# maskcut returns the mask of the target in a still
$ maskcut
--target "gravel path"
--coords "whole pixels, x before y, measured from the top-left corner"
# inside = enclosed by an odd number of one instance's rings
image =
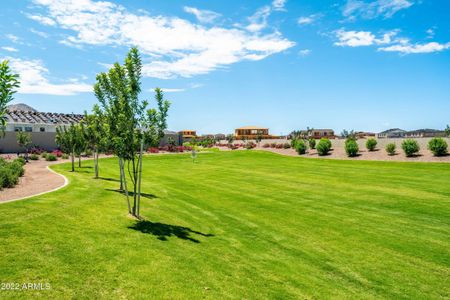
[[[50,162],[43,160],[39,160],[37,161],[31,161],[24,166],[25,170],[24,176],[19,179],[19,184],[12,188],[3,189],[0,193],[0,202],[8,202],[29,197],[46,192],[52,191],[65,185],[66,181],[65,177],[59,174],[53,172],[47,168],[51,164],[67,162],[69,160],[61,160],[54,162]]]

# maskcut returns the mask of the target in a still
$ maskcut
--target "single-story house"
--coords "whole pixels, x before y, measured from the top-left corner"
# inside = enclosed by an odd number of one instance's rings
[[[261,127],[253,126],[244,126],[246,127],[242,127],[235,129],[235,138],[238,139],[244,139],[242,138],[250,139],[254,139],[258,137],[262,138],[263,139],[268,139],[273,138],[273,136],[269,134],[269,130],[270,129]]]
[[[413,138],[432,137],[446,137],[447,135],[445,131],[432,129],[419,129],[417,130],[409,131],[405,133],[405,137],[409,138]]]
[[[406,131],[398,128],[394,128],[378,133],[377,136],[379,138],[401,138],[405,137]]]
[[[313,129],[308,133],[308,137],[310,138],[317,139],[326,138],[331,139],[335,139],[336,137],[334,133],[334,130],[330,129]]]
[[[0,152],[7,153],[12,153],[21,152],[24,150],[17,143],[16,133],[20,131],[29,132],[32,139],[32,146],[38,146],[48,151],[58,148],[55,142],[56,128],[60,126],[69,126],[80,122],[84,116],[80,114],[47,113],[43,112],[39,112],[35,109],[25,104],[20,103],[20,104],[11,105],[7,107],[7,111],[5,116],[7,124],[5,130],[5,136],[0,139]]]

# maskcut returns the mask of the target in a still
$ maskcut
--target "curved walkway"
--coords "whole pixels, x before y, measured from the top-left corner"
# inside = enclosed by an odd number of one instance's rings
[[[54,162],[50,162],[43,160],[39,160],[37,161],[31,161],[24,166],[25,170],[24,176],[19,179],[19,183],[13,188],[4,189],[0,191],[0,203],[2,203],[20,200],[39,195],[53,191],[61,188],[68,184],[68,181],[66,177],[53,171],[49,167],[49,165],[66,162],[69,160],[62,160]]]

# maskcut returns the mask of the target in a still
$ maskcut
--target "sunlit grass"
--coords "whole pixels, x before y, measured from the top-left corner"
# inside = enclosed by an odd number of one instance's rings
[[[147,220],[139,223],[127,216],[125,197],[117,192],[118,164],[115,158],[100,161],[100,179],[93,180],[93,162],[83,162],[84,167],[71,174],[68,163],[52,167],[69,178],[71,184],[59,191],[27,200],[0,205],[0,282],[49,282],[52,289],[44,291],[0,291],[0,298],[13,298],[42,296],[46,298],[160,298],[171,299],[226,298],[230,299],[369,298],[444,298],[450,296],[449,280],[450,262],[450,168],[448,164],[436,164],[340,161],[286,157],[264,152],[232,151],[228,152],[199,154],[194,164],[189,154],[151,156],[144,159],[143,199],[141,211]]]

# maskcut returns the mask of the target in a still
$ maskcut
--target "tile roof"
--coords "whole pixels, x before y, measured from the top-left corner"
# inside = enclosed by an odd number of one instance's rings
[[[8,110],[5,116],[8,123],[12,124],[17,123],[40,124],[47,124],[62,125],[66,124],[79,123],[83,119],[84,115],[78,114],[49,113],[33,111],[12,110]]]

